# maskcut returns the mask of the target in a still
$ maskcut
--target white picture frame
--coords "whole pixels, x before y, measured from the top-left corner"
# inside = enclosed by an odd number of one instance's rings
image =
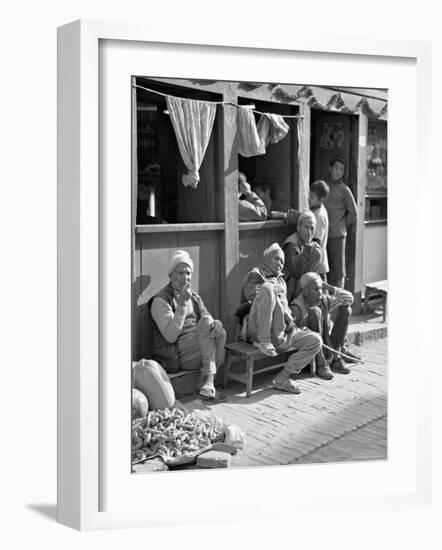
[[[125,66],[132,49],[165,46],[180,61],[197,49],[199,55],[210,57],[216,51],[229,56],[232,63],[247,51],[252,56],[280,56],[286,60],[296,53],[324,58],[375,60],[379,63],[399,63],[403,60],[416,70],[417,98],[410,82],[410,118],[417,114],[417,140],[413,139],[409,161],[414,169],[418,163],[422,182],[429,178],[429,150],[424,146],[429,132],[430,97],[427,84],[431,75],[431,44],[424,42],[377,40],[338,36],[307,38],[299,34],[266,44],[264,39],[231,41],[227,39],[190,44],[185,32],[168,36],[162,31],[148,33],[142,25],[96,21],[76,21],[59,29],[58,46],[58,409],[58,522],[82,530],[86,530],[216,521],[248,520],[263,517],[283,517],[287,509],[310,513],[339,501],[341,509],[369,511],[427,506],[431,499],[430,434],[428,427],[431,403],[423,389],[429,386],[430,371],[424,372],[412,387],[398,377],[394,368],[390,373],[390,391],[396,382],[416,396],[416,406],[403,413],[413,428],[413,460],[390,453],[389,462],[401,470],[394,484],[359,490],[350,480],[366,476],[361,464],[290,467],[272,467],[272,477],[287,484],[277,490],[253,491],[259,473],[261,480],[266,476],[261,469],[247,471],[180,473],[169,475],[134,476],[112,491],[112,506],[107,506],[102,485],[122,481],[108,474],[118,467],[118,461],[102,464],[110,449],[116,449],[115,441],[105,442],[99,421],[116,386],[103,386],[103,372],[115,371],[103,338],[103,324],[120,312],[126,325],[129,288],[122,292],[121,305],[110,304],[111,290],[119,288],[130,270],[130,241],[120,231],[127,221],[131,205],[121,201],[122,196],[103,190],[103,175],[100,171],[101,138],[99,121],[105,109],[100,93],[103,66],[111,64],[117,68],[119,55],[123,72],[130,70]],[[215,510],[195,498],[194,506],[186,510],[170,502],[170,492],[176,485],[188,490],[200,484],[209,474],[216,487],[229,486],[236,489],[235,502],[228,503],[226,494],[221,494]],[[400,128],[390,134],[393,139],[391,202],[397,197],[393,182],[400,181],[409,189],[411,175],[395,164],[398,155],[394,140],[399,140]],[[423,288],[431,286],[430,276],[423,267],[429,262],[428,249],[422,246],[419,250],[421,262],[408,283],[421,282]],[[390,312],[390,338],[397,343],[404,321],[395,312],[399,291],[392,291]],[[292,494],[287,488],[291,481],[299,483],[295,469],[302,468],[303,476],[308,477],[313,473],[318,481],[300,496]],[[413,353],[406,355],[397,346],[396,357],[409,362],[425,353],[426,335],[422,337]],[[123,272],[103,282],[103,276],[115,262],[117,251],[123,251]],[[139,492],[149,484],[150,503],[141,506],[130,498],[130,491]],[[343,467],[348,478],[345,490],[340,492],[332,483],[324,489],[330,477],[344,479]],[[371,474],[394,477],[382,464],[371,464]],[[389,110],[394,124],[399,99],[392,94]],[[130,415],[123,416],[115,422],[115,432],[121,435],[124,426]],[[114,357],[126,358],[127,346],[110,338],[119,349]],[[114,252],[103,241],[103,232],[112,231]],[[399,401],[392,409],[391,426],[398,426],[397,413],[401,410]],[[107,44],[118,44],[115,55],[99,49]],[[399,285],[399,277],[390,257],[389,273]],[[421,314],[430,313],[416,288]],[[108,223],[109,215],[121,208],[121,216],[114,217],[113,230]],[[172,65],[162,67],[172,77],[180,77]],[[410,315],[417,311],[417,305],[410,305]],[[108,338],[118,327],[109,326]],[[128,165],[120,160],[123,173]],[[415,239],[426,230],[421,226]]]

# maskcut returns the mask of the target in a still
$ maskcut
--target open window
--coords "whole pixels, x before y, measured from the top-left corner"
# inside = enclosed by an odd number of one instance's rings
[[[262,185],[268,188],[271,196],[271,212],[287,212],[290,207],[296,208],[298,201],[297,158],[298,149],[297,118],[285,118],[284,120],[290,127],[288,134],[278,143],[268,145],[265,154],[251,157],[244,157],[238,154],[238,170],[244,173],[253,190]],[[282,115],[298,115],[298,107],[264,101],[252,100],[240,97],[237,102],[241,105],[254,105],[254,110],[259,111],[254,114],[257,124],[260,117],[259,112],[272,113]],[[268,211],[268,218],[273,216]]]
[[[181,176],[187,173],[187,169],[181,157],[173,127],[167,110],[166,99],[162,94],[207,101],[220,101],[218,95],[151,80],[143,77],[136,77],[136,105],[137,191],[137,208],[136,221],[137,225],[166,223],[170,224],[183,223],[200,223],[217,221],[216,193],[218,177],[216,150],[218,131],[217,115],[203,162],[199,171],[200,181],[197,188],[185,187],[181,180]]]

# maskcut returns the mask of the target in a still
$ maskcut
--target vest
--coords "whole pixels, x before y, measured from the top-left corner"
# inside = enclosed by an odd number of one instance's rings
[[[174,373],[179,371],[179,355],[177,343],[171,343],[167,341],[161,333],[153,319],[151,317],[152,343],[152,358],[157,361],[165,368],[167,372]],[[169,304],[174,314],[176,309],[173,291],[172,287],[169,283],[148,301],[148,311],[150,316],[151,305],[154,299],[159,297]],[[197,294],[192,292],[191,300],[197,323],[200,320],[203,314],[208,313],[201,299]]]

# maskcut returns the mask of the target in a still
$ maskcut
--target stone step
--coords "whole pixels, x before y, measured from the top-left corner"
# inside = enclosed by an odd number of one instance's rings
[[[364,344],[365,342],[372,341],[387,337],[388,332],[387,327],[387,323],[382,322],[382,316],[380,316],[375,313],[371,313],[367,315],[358,315],[353,317],[350,322],[347,334],[347,340],[349,344],[357,345],[359,346]]]

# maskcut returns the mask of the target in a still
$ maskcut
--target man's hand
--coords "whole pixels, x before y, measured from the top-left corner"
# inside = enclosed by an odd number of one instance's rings
[[[184,288],[179,291],[177,291],[177,298],[176,298],[178,306],[185,306],[187,301],[191,300],[191,292],[190,287],[186,287],[188,288]]]
[[[224,329],[222,323],[218,320],[214,320],[212,326],[210,330],[210,335],[214,338],[220,337],[222,334]]]
[[[306,245],[310,250],[310,257],[312,262],[318,262],[321,260],[322,256],[322,249],[320,245],[316,242],[313,241],[313,242],[308,245]]]
[[[295,327],[295,323],[293,319],[291,311],[284,311],[284,319],[286,331],[290,330]]]
[[[246,181],[240,180],[239,183],[239,191],[242,195],[243,194],[247,195],[251,193],[251,188],[250,184]]]
[[[335,287],[331,285],[324,281],[323,280],[322,287],[323,285],[323,290],[326,290],[333,294],[335,291]]]

